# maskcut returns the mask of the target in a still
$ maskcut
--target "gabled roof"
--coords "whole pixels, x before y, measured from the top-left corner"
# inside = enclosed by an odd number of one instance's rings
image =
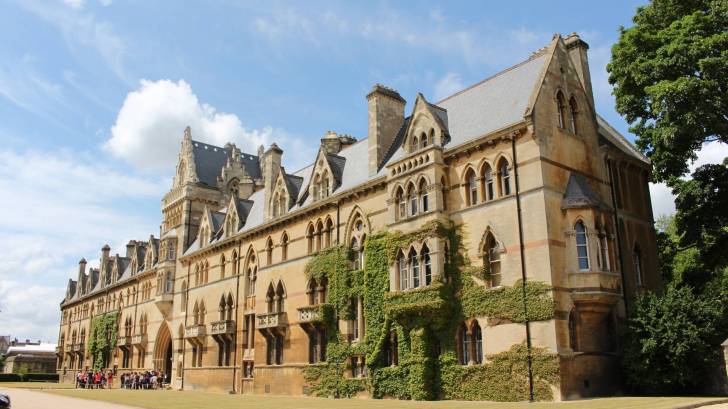
[[[630,142],[614,128],[603,118],[597,114],[597,121],[600,145],[606,144],[615,148],[621,151],[630,157],[646,164],[650,164],[650,160],[645,156]]]
[[[524,119],[524,115],[535,87],[539,85],[540,75],[546,60],[546,54],[541,53],[461,91],[436,103],[437,106],[447,110],[447,123],[451,139],[449,145],[457,146],[474,139],[516,123]]]
[[[327,153],[324,155],[332,172],[336,185],[332,186],[332,191],[339,187],[342,181],[343,173],[344,168],[346,163],[346,158],[335,154]]]
[[[597,195],[583,176],[575,172],[571,172],[562,201],[562,209],[583,208],[599,207],[601,205],[601,201],[598,195]]]

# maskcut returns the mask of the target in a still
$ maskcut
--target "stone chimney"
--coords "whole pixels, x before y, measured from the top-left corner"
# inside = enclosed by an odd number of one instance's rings
[[[264,216],[265,220],[269,220],[271,215],[269,214],[270,208],[269,204],[272,196],[274,186],[273,185],[280,171],[281,165],[281,160],[283,152],[275,143],[272,143],[270,147],[263,154],[261,158],[262,175],[264,186]]]
[[[127,243],[126,248],[126,256],[127,258],[131,258],[134,253],[134,250],[137,244],[138,243],[134,240],[131,240]]]
[[[79,262],[78,276],[77,281],[77,293],[78,291],[80,295],[84,292],[83,289],[83,278],[85,275],[86,268],[87,262],[83,257]]]
[[[591,80],[587,52],[589,47],[587,43],[580,39],[580,38],[576,33],[572,33],[564,39],[565,44],[567,48],[569,57],[576,69],[583,87],[590,102],[592,112],[594,109],[594,100]]]
[[[375,84],[371,92],[367,95],[368,107],[368,144],[369,174],[372,175],[378,172],[380,166],[387,152],[404,122],[404,110],[406,102],[397,91],[379,84]]]
[[[110,246],[107,244],[106,244],[102,247],[101,251],[102,251],[101,263],[102,261],[102,268],[105,264],[105,263],[109,258],[110,250]]]
[[[325,149],[327,153],[332,154],[337,154],[341,149],[341,142],[336,132],[332,131],[328,131],[321,139],[321,146]]]

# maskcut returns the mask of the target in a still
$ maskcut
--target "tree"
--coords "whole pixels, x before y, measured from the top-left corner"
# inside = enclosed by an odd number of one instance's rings
[[[612,47],[612,58],[607,67],[610,83],[614,85],[617,111],[633,126],[629,130],[637,135],[637,145],[653,161],[655,181],[666,181],[671,185],[687,172],[689,163],[696,159],[696,153],[705,142],[714,141],[728,142],[728,30],[728,2],[721,0],[655,0],[648,5],[638,8],[631,28],[620,28],[620,40]]]
[[[637,392],[649,394],[661,394],[688,393],[701,391],[706,375],[717,358],[716,339],[725,311],[721,304],[725,300],[696,296],[690,287],[669,285],[664,295],[648,294],[640,298],[634,306],[624,337],[624,352],[622,358],[622,365],[626,378],[626,384]]]

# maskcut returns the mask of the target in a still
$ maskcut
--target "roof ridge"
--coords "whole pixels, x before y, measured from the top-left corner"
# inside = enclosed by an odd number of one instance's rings
[[[540,50],[533,53],[529,58],[496,73],[457,92],[436,102],[434,105],[438,105],[456,96],[466,92],[482,84],[502,75],[544,55],[544,53]]]

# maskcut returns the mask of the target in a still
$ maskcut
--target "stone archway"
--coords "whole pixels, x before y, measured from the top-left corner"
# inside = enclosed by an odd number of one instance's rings
[[[154,369],[164,373],[166,377],[170,377],[172,369],[172,338],[167,324],[162,322],[155,341],[154,348],[153,361]]]

